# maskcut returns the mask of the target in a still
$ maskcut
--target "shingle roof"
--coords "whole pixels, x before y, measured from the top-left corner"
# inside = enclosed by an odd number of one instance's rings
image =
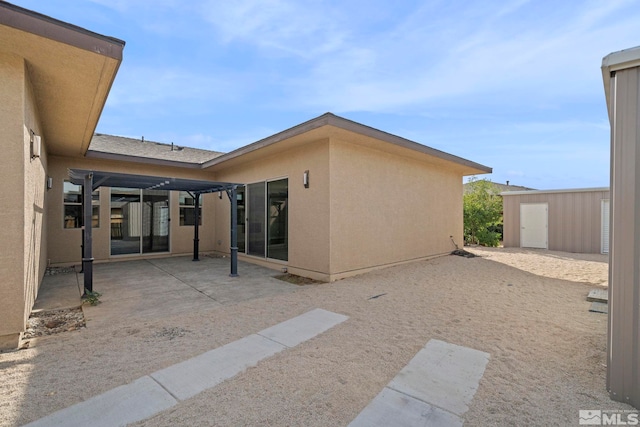
[[[503,192],[516,191],[531,191],[535,189],[522,186],[504,184],[492,182],[492,183],[498,190],[498,194]],[[473,182],[470,182],[463,185],[465,193],[472,190],[470,184],[473,184]]]
[[[535,190],[532,188],[525,187],[523,186],[511,185],[507,184],[493,183],[496,187],[497,186],[500,191],[500,192],[513,191],[528,191]]]
[[[125,137],[101,134],[96,133],[92,140],[87,153],[87,157],[101,158],[116,158],[122,160],[122,156],[128,157],[132,160],[144,162],[145,159],[156,163],[162,161],[174,163],[188,164],[200,166],[204,163],[222,155],[223,153],[207,150],[157,142],[140,139],[136,139]]]

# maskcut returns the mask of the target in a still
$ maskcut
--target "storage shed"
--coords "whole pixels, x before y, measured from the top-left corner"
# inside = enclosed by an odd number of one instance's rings
[[[639,185],[640,181],[640,134],[639,130],[640,106],[640,47],[612,53],[603,58],[602,72],[611,132],[611,231],[609,263],[609,307],[607,353],[607,388],[612,399],[628,403],[640,409],[640,326],[640,221]]]
[[[539,248],[576,253],[609,253],[609,188],[586,188],[584,189],[570,189],[503,192],[503,216],[504,220],[503,239],[505,247]]]

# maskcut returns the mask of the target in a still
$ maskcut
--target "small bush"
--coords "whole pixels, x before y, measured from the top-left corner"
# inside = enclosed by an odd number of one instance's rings
[[[96,291],[89,291],[89,290],[85,288],[85,293],[82,298],[84,303],[82,304],[87,303],[93,306],[98,305],[100,302],[99,298],[103,295],[102,294]]]

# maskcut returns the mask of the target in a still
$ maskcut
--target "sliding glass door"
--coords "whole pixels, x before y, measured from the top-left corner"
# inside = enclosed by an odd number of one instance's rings
[[[237,245],[239,253],[245,253],[246,249],[246,223],[247,221],[245,205],[246,207],[246,192],[244,186],[237,189]]]
[[[164,190],[145,190],[122,188],[111,188],[111,213],[110,217],[111,235],[111,255],[135,254],[159,252],[169,252],[169,192]]]
[[[272,181],[250,184],[246,186],[246,206],[242,206],[247,213],[246,217],[248,228],[246,235],[247,242],[246,253],[255,256],[286,261],[288,260],[288,179],[281,179]]]
[[[165,252],[169,252],[169,192],[165,190],[143,190],[142,195],[143,199],[142,224],[143,237],[142,242],[142,253]]]
[[[267,182],[267,219],[268,223],[267,228],[267,258],[288,261],[288,179]]]
[[[265,209],[265,182],[250,184],[247,186],[248,196],[248,219],[247,254],[261,257],[265,257],[265,224],[266,220]]]

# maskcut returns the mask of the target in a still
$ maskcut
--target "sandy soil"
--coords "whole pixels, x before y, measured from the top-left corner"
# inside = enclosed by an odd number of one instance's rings
[[[301,286],[291,293],[208,309],[202,306],[190,313],[127,323],[102,324],[92,327],[91,312],[102,307],[88,308],[87,328],[38,339],[26,350],[0,355],[0,425],[20,425],[175,363],[217,347],[318,307],[351,316],[349,320],[313,339],[266,360],[243,373],[137,425],[144,426],[204,425],[227,426],[256,425],[334,426],[347,425],[430,339],[434,338],[488,352],[491,357],[469,411],[465,415],[465,425],[578,425],[578,409],[633,409],[626,405],[611,401],[605,389],[606,315],[589,312],[586,297],[593,284],[603,285],[606,281],[606,257],[532,251],[472,248],[481,258],[450,256],[394,267],[329,284]],[[370,296],[387,294],[372,300]]]

